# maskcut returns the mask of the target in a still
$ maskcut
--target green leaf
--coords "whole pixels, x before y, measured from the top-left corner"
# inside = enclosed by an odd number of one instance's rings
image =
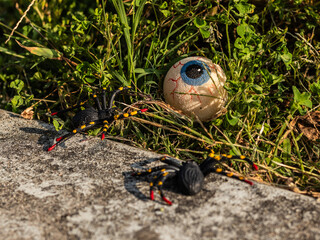
[[[85,82],[90,83],[90,84],[95,83],[93,82],[97,79],[93,78],[87,77],[85,78]]]
[[[158,7],[161,9],[166,9],[168,7],[168,3],[165,1]]]
[[[119,75],[118,71],[113,70],[112,72],[111,70],[111,74],[116,78],[123,84],[121,85],[128,86],[126,85],[131,85],[131,81],[129,80],[128,80],[120,74]]]
[[[252,86],[253,90],[257,93],[262,93],[263,92],[263,88],[260,86],[256,84],[255,84],[253,85]]]
[[[286,138],[285,138],[282,145],[283,145],[282,148],[283,146],[283,151],[284,153],[289,155],[290,153],[291,155],[291,144],[290,139]]]
[[[226,113],[226,118],[228,122],[231,126],[235,126],[238,122],[239,121],[239,117],[237,116],[233,116],[231,112],[232,111],[228,111],[227,115]]]
[[[242,38],[243,38],[247,35],[251,35],[255,33],[254,32],[251,28],[250,25],[244,23],[244,24],[239,25],[237,28],[237,34]]]
[[[166,17],[170,16],[171,12],[168,10],[160,10],[161,12],[164,16],[165,17]]]
[[[281,55],[280,56],[281,59],[287,67],[288,69],[288,67],[290,68],[289,64],[293,63],[292,62],[292,54],[289,52],[287,52]]]
[[[61,130],[63,126],[63,123],[62,123],[55,119],[53,119],[53,124],[56,130],[57,131]]]
[[[195,18],[193,22],[194,23],[196,27],[200,29],[206,26],[207,24],[207,23],[204,19],[196,18]]]
[[[310,100],[311,94],[306,92],[300,93],[300,92],[295,85],[291,88],[293,89],[294,97],[294,101],[296,104],[305,106],[309,108],[312,108],[312,101]]]
[[[136,6],[138,7],[140,4],[140,0],[136,0],[134,1]]]
[[[281,163],[282,161],[280,158],[274,157],[272,160],[276,162],[277,162]]]
[[[243,39],[241,38],[237,38],[234,44],[235,47],[241,50],[242,49],[244,49],[245,45],[243,43]]]
[[[15,109],[22,105],[23,104],[23,100],[21,96],[17,95],[15,95],[11,101],[13,108]]]
[[[199,30],[201,34],[204,39],[209,38],[211,34],[209,30],[209,28],[200,28]]]
[[[237,3],[239,4],[235,4],[235,8],[238,10],[240,15],[242,16],[246,14],[253,13],[254,11],[254,5],[246,3]]]
[[[22,80],[18,79],[15,80],[10,83],[10,87],[15,89],[17,90],[17,94],[18,93],[22,90],[24,86],[24,82]]]
[[[88,135],[92,136],[96,136],[100,133],[102,128],[101,127],[99,128],[93,129],[88,131]]]
[[[59,58],[63,55],[61,53],[53,49],[46,48],[40,47],[28,47],[23,45],[18,41],[16,39],[16,41],[19,45],[21,47],[27,50],[31,53],[35,55],[40,56],[51,59],[61,59]]]
[[[258,125],[257,123],[255,127],[256,129],[256,130],[260,132],[261,130],[262,128],[263,130],[263,134],[267,134],[270,130],[270,125],[266,123],[264,123],[263,127],[262,124],[258,123]]]
[[[320,82],[318,81],[319,82],[315,82],[310,85],[310,90],[315,94],[320,95]]]
[[[138,79],[144,76],[151,74],[155,74],[155,70],[153,69],[149,69],[137,68],[133,71],[137,74],[139,74],[137,78]]]
[[[261,69],[260,73],[264,79],[266,79],[270,85],[274,85],[284,81],[283,75],[276,75],[271,73],[266,69]]]

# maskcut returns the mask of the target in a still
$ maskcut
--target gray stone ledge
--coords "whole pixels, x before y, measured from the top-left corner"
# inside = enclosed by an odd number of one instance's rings
[[[45,151],[52,143],[53,139],[59,135],[52,126],[39,121],[26,120],[12,113],[0,109],[0,239],[107,239],[162,240],[175,239],[179,240],[214,239],[320,239],[320,205],[314,199],[288,191],[256,183],[253,187],[238,181],[213,174],[206,179],[204,189],[197,196],[185,196],[170,188],[166,190],[167,197],[175,202],[171,207],[162,203],[159,196],[155,194],[156,201],[148,200],[149,187],[147,182],[131,177],[130,173],[133,167],[142,167],[145,163],[159,164],[155,162],[159,155],[108,140],[103,142],[98,138],[91,137],[85,141],[83,136],[78,135],[50,152]]]

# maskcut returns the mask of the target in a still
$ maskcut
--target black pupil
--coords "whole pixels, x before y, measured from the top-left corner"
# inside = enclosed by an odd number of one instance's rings
[[[193,64],[189,66],[186,69],[186,74],[189,78],[196,79],[200,77],[203,73],[203,68],[200,66],[196,64]]]

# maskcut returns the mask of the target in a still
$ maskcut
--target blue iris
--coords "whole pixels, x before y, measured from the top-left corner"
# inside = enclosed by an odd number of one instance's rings
[[[184,64],[180,72],[182,79],[186,84],[195,86],[199,86],[207,82],[210,78],[210,73],[211,73],[210,69],[207,64],[199,60],[193,60]]]

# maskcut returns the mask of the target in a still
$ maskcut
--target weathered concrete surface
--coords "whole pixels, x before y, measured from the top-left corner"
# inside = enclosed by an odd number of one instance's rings
[[[212,239],[320,239],[320,204],[313,199],[287,191],[259,184],[251,186],[235,180],[213,175],[206,179],[204,190],[196,196],[184,196],[172,189],[166,191],[168,199],[174,200],[173,206],[167,206],[160,202],[148,200],[149,185],[144,181],[138,181],[129,174],[132,167],[138,167],[155,159],[158,155],[107,140],[102,142],[99,138],[91,138],[87,141],[82,141],[84,136],[76,136],[51,152],[45,151],[57,135],[52,126],[36,121],[27,121],[14,114],[0,110],[0,239],[107,239],[160,240],[177,239],[181,240]],[[156,199],[161,199],[156,194]]]

